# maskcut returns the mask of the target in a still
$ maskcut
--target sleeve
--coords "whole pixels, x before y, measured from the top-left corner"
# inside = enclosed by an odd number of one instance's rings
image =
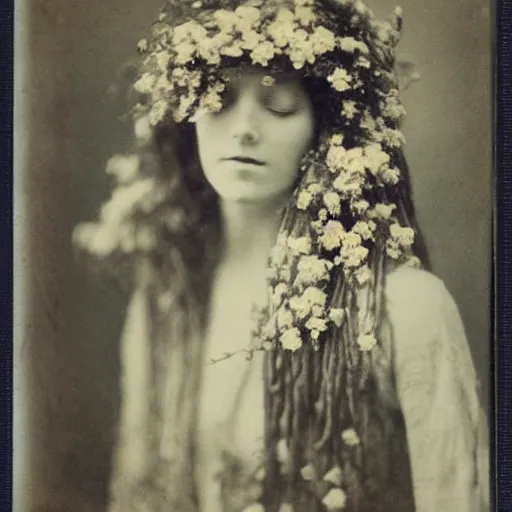
[[[133,508],[127,504],[131,490],[145,476],[149,463],[148,459],[149,403],[148,397],[151,383],[151,359],[149,330],[150,315],[147,288],[139,283],[133,293],[127,309],[125,322],[120,341],[121,384],[121,406],[118,431],[118,436],[110,485],[110,495],[109,512],[125,512]]]
[[[398,399],[405,420],[417,512],[449,512],[453,511],[480,512],[488,509],[488,443],[485,417],[479,403],[476,375],[458,308],[440,280],[423,271],[420,277],[395,287],[398,300],[390,300],[390,318],[393,331],[393,366]]]

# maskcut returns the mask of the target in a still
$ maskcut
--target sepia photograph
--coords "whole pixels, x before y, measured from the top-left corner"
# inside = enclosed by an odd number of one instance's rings
[[[14,327],[13,512],[491,512],[490,458],[492,322],[493,106],[493,6],[490,0],[318,0],[88,0],[19,0],[15,10],[14,153]]]

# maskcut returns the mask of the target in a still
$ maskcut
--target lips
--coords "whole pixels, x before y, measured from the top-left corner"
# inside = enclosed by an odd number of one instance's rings
[[[237,156],[229,158],[225,159],[225,160],[238,162],[248,164],[249,164],[262,166],[266,164],[264,162],[250,157],[240,156]]]

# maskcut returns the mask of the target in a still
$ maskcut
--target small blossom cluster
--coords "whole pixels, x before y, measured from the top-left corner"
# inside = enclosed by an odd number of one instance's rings
[[[308,235],[295,236],[285,231],[279,236],[270,258],[270,313],[266,317],[267,324],[263,331],[270,340],[278,340],[284,349],[295,351],[307,340],[317,346],[322,334],[331,327],[341,327],[345,316],[343,310],[329,306],[326,290],[335,272],[342,272],[346,281],[356,288],[369,285],[374,277],[370,262],[371,249],[378,243],[384,247],[388,258],[405,261],[411,253],[415,233],[411,227],[401,225],[395,214],[397,206],[390,202],[370,203],[364,195],[374,187],[394,186],[400,178],[400,173],[392,164],[390,153],[382,143],[371,140],[352,148],[345,148],[343,134],[336,133],[331,135],[319,158],[324,164],[323,178],[300,187],[295,193],[295,208],[307,214],[311,222]],[[361,351],[371,351],[377,343],[374,333],[363,330],[356,341]]]
[[[98,222],[83,223],[77,226],[73,234],[75,244],[86,249],[98,258],[105,258],[116,253],[131,254],[138,252],[151,252],[159,245],[158,229],[152,217],[154,212],[166,202],[169,195],[167,186],[155,177],[140,177],[140,159],[138,155],[115,155],[107,163],[106,172],[116,178],[116,185],[109,199],[102,207]]]
[[[343,470],[337,463],[324,473],[319,473],[312,463],[309,463],[300,469],[301,478],[306,482],[316,482],[321,481],[328,486],[321,501],[327,511],[342,511],[347,505],[348,500],[346,492],[343,489]],[[286,474],[289,470],[290,452],[286,439],[281,439],[277,442],[276,451],[276,457],[282,473]],[[344,430],[341,434],[341,439],[348,450],[353,449],[360,444],[360,440],[354,428],[350,428]],[[254,503],[246,507],[243,512],[259,512],[265,510],[263,506],[259,503]],[[279,512],[293,512],[294,508],[290,503],[285,502],[280,505]]]

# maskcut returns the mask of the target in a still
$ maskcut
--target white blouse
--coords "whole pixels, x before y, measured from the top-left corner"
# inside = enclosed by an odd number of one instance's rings
[[[480,512],[488,509],[488,443],[485,416],[479,404],[475,371],[457,306],[441,280],[428,272],[403,266],[388,274],[385,293],[388,322],[381,334],[386,356],[379,362],[378,377],[381,391],[391,403],[399,406],[405,418],[412,473],[416,512]],[[248,466],[257,464],[263,436],[263,411],[262,354],[258,352],[250,362],[240,353],[215,364],[210,363],[211,359],[222,358],[224,353],[238,351],[249,334],[250,301],[234,293],[231,300],[225,301],[226,294],[220,289],[223,301],[212,300],[212,322],[209,332],[201,397],[198,430],[198,479],[201,509],[210,512],[221,511],[217,475],[221,465],[219,454],[225,449],[235,454]],[[248,289],[247,298],[261,292]],[[236,346],[229,343],[236,339]]]

